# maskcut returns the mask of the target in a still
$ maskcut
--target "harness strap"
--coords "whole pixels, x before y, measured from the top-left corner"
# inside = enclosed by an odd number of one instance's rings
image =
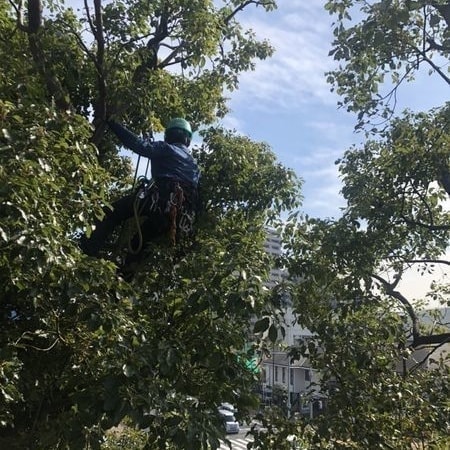
[[[130,253],[135,255],[141,252],[143,245],[143,238],[142,229],[140,221],[141,214],[143,210],[147,207],[151,199],[150,210],[154,208],[158,200],[158,196],[156,192],[151,195],[148,194],[154,184],[155,183],[144,177],[140,180],[140,184],[135,194],[133,204],[133,216],[135,221],[138,237],[138,244],[135,249],[132,246],[132,242],[133,236],[130,236],[128,242],[128,250]]]
[[[182,188],[179,183],[174,183],[174,191],[170,193],[170,195],[166,210],[168,214],[169,220],[169,229],[168,233],[171,244],[176,245],[177,224],[177,217],[178,213],[181,209],[184,201],[184,192]]]
[[[183,235],[188,235],[192,230],[192,225],[195,213],[190,212],[185,203],[190,201],[189,190],[186,194],[181,182],[176,181],[172,181],[166,186],[170,189],[161,191],[157,182],[141,177],[140,184],[136,190],[133,202],[133,216],[137,232],[138,241],[137,246],[133,249],[132,242],[135,236],[130,236],[128,242],[128,249],[129,253],[135,255],[141,252],[144,244],[141,222],[140,219],[143,212],[149,213],[158,210],[166,215],[169,221],[169,225],[167,233],[170,244],[175,246],[177,242],[177,235],[179,230]]]

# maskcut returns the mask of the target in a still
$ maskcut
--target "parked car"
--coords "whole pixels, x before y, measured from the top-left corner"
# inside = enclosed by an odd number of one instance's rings
[[[233,412],[232,412],[227,409],[223,409],[219,408],[218,411],[223,421],[225,427],[226,433],[230,434],[233,433],[239,433],[240,429],[239,423],[238,422],[235,417]]]
[[[231,403],[225,402],[219,406],[219,410],[227,410],[233,413],[234,415],[237,411],[237,410]]]

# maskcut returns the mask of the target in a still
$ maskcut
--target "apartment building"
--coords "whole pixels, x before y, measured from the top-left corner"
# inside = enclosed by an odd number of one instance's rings
[[[305,357],[299,361],[292,361],[288,356],[287,349],[311,337],[311,332],[299,326],[296,321],[292,306],[287,296],[284,305],[283,316],[285,331],[285,335],[278,340],[273,349],[269,358],[265,358],[261,363],[261,390],[263,401],[267,404],[280,402],[279,395],[283,395],[283,401],[291,412],[312,413],[312,404],[305,401],[305,397],[318,380],[319,374],[310,367],[309,362]],[[276,231],[269,230],[264,248],[271,255],[275,257],[282,255],[282,242]],[[270,272],[270,277],[267,283],[268,288],[276,286],[288,275],[284,268],[273,267]],[[320,402],[316,403],[315,408],[320,408]]]

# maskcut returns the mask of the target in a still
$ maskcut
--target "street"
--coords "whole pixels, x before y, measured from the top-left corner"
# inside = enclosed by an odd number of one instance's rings
[[[253,440],[251,437],[245,437],[250,428],[248,427],[241,427],[240,433],[236,434],[231,434],[227,435],[228,440],[230,441],[232,445],[231,450],[247,450],[247,444]],[[226,443],[222,443],[222,445],[218,448],[221,450],[230,450],[230,447]]]

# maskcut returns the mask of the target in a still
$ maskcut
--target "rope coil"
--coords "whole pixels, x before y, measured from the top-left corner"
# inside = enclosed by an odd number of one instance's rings
[[[184,192],[179,183],[175,183],[175,188],[174,192],[171,192],[166,210],[168,214],[170,223],[169,233],[168,231],[170,241],[172,245],[176,245],[177,221],[177,216],[179,211],[181,211],[184,200]]]
[[[150,196],[147,194],[155,184],[153,180],[148,180],[145,176],[141,176],[138,180],[139,183],[135,195],[133,203],[133,215],[137,231],[138,239],[138,245],[133,249],[132,242],[133,236],[130,235],[127,246],[130,253],[134,255],[138,254],[142,250],[143,242],[143,237],[140,219],[142,211],[148,206],[150,199],[151,201],[149,210],[153,210],[158,200],[158,196],[157,191]]]

